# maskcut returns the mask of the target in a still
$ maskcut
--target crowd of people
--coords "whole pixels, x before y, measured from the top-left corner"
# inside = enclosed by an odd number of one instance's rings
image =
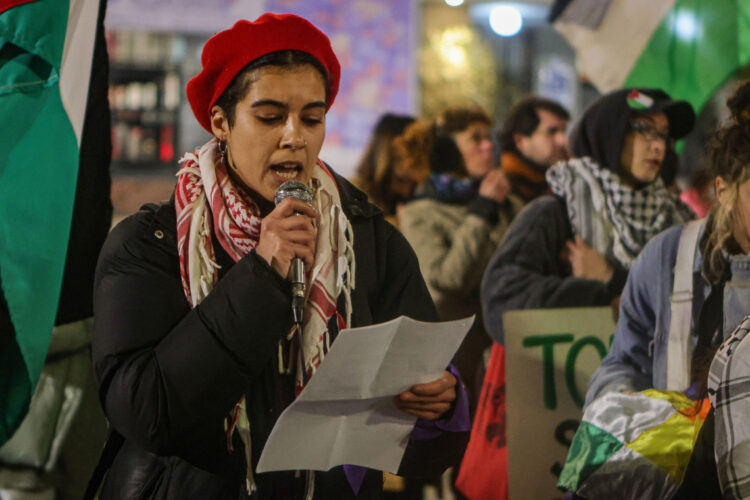
[[[501,122],[499,159],[494,155],[490,127],[493,121],[479,108],[447,108],[435,120],[417,119],[384,149],[390,169],[412,179],[410,197],[400,193],[394,221],[416,252],[420,269],[442,320],[477,314],[478,320],[454,358],[475,411],[490,343],[504,344],[503,313],[512,310],[610,305],[618,324],[611,349],[589,383],[585,405],[610,392],[632,393],[649,389],[679,391],[698,401],[707,395],[709,366],[723,341],[744,339],[743,319],[750,313],[749,272],[750,211],[747,169],[750,139],[750,81],[740,85],[727,104],[733,120],[718,130],[706,148],[709,168],[695,172],[682,194],[675,186],[679,165],[674,143],[692,131],[696,113],[688,102],[675,100],[660,89],[626,88],[603,95],[588,107],[568,135],[569,112],[556,103],[535,95],[521,100]],[[713,408],[702,429],[677,498],[735,498],[748,497],[741,484],[749,475],[741,438],[729,438],[739,425],[737,404],[732,425],[715,423]],[[674,297],[687,291],[689,299],[677,306]],[[731,414],[725,394],[723,406],[714,411]],[[715,452],[714,439],[726,445]]]
[[[393,399],[395,409],[416,419],[398,474],[419,485],[461,465],[491,349],[506,343],[502,314],[517,309],[610,306],[618,322],[611,349],[589,383],[586,408],[605,395],[657,389],[681,392],[698,402],[709,396],[714,405],[682,470],[688,470],[677,498],[749,498],[748,442],[736,433],[750,428],[744,418],[748,361],[728,365],[743,351],[750,295],[750,82],[741,83],[727,103],[732,116],[707,145],[709,170],[695,173],[684,194],[675,187],[680,164],[674,143],[692,131],[696,117],[691,105],[655,88],[624,88],[599,96],[570,128],[571,113],[553,100],[531,95],[516,103],[505,117],[492,117],[476,106],[448,107],[433,118],[383,114],[351,182],[318,157],[324,141],[326,112],[334,104],[342,72],[327,35],[299,16],[265,14],[253,22],[241,21],[212,37],[203,48],[202,69],[187,85],[187,96],[197,121],[213,138],[184,157],[170,201],[148,205],[110,231],[99,257],[94,287],[93,364],[100,402],[109,423],[108,441],[88,489],[89,498],[184,499],[384,498],[382,472],[355,464],[324,471],[256,472],[261,453],[279,416],[304,389],[343,329],[380,323],[404,315],[427,322],[477,316],[451,363],[437,379],[409,387]],[[303,317],[292,318],[290,269],[302,263],[308,271]],[[311,203],[292,197],[274,200],[279,185],[292,179],[309,187]],[[401,498],[422,498],[420,489],[402,488]],[[571,490],[569,498],[586,498]]]

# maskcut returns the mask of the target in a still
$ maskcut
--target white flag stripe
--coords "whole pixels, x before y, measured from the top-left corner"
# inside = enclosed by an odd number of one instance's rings
[[[90,80],[96,29],[96,25],[99,9],[99,0],[70,0],[69,14],[60,74],[60,91],[63,105],[71,122],[80,148],[82,132]]]
[[[613,0],[598,30],[591,30],[574,23],[559,20],[554,23],[555,28],[565,37],[578,54],[579,72],[588,77],[601,93],[605,93],[621,87],[638,59],[645,49],[653,34],[668,12],[673,8],[677,0]]]
[[[573,0],[565,9],[558,19],[559,21],[575,23],[593,30],[598,29],[612,1],[613,0]]]
[[[605,431],[624,444],[632,443],[644,431],[662,424],[677,412],[671,401],[652,397],[642,393],[628,394],[615,392],[608,393],[593,401],[586,409],[583,417],[584,421]]]

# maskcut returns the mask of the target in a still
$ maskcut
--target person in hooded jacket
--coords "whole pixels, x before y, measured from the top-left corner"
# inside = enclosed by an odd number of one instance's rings
[[[493,256],[482,281],[482,303],[487,331],[501,345],[504,341],[502,316],[505,311],[524,309],[597,306],[616,304],[626,281],[628,270],[647,241],[668,227],[684,222],[683,207],[678,207],[659,176],[660,169],[675,140],[685,136],[691,129],[695,120],[694,110],[687,102],[673,100],[663,91],[656,89],[622,89],[602,96],[587,109],[571,136],[571,150],[574,158],[551,167],[546,174],[553,195],[543,196],[526,206],[511,224],[502,243]]]
[[[148,206],[119,224],[107,238],[96,273],[93,356],[100,397],[114,433],[103,454],[112,461],[99,498],[222,499],[382,498],[383,473],[354,465],[337,466],[326,472],[300,471],[256,472],[260,454],[279,415],[300,393],[343,328],[369,325],[406,315],[425,322],[438,319],[411,247],[364,195],[317,158],[324,139],[326,114],[338,90],[340,67],[327,36],[303,18],[289,14],[265,14],[252,22],[243,20],[213,36],[203,48],[201,73],[189,81],[186,92],[197,121],[215,136],[196,152],[185,156],[171,201]],[[468,403],[452,367],[436,380],[411,387],[394,398],[395,408],[417,418],[398,472],[405,475],[436,475],[460,459],[468,439]],[[302,258],[309,273],[301,328],[294,324],[291,308],[291,283],[286,279],[293,259]],[[288,179],[306,183],[313,190],[312,204],[290,197],[274,205],[274,193]]]

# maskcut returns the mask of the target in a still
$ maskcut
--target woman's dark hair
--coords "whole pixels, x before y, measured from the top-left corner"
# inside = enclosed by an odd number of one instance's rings
[[[410,116],[388,113],[381,116],[373,130],[371,137],[365,152],[358,166],[353,180],[354,184],[367,193],[371,201],[389,215],[395,212],[395,205],[396,201],[392,193],[390,193],[391,179],[393,175],[393,164],[392,141],[405,130],[407,126],[414,122],[415,118]]]
[[[295,50],[287,50],[269,53],[254,60],[244,67],[233,79],[226,89],[217,100],[215,104],[223,110],[227,118],[230,127],[234,126],[236,106],[247,94],[254,80],[251,75],[253,71],[264,66],[276,66],[289,69],[308,64],[312,66],[321,74],[324,83],[327,101],[330,91],[327,72],[324,66],[313,56],[306,52]]]
[[[526,136],[532,135],[536,130],[540,124],[539,111],[544,110],[566,121],[570,119],[570,114],[566,109],[556,102],[551,100],[535,96],[531,96],[523,99],[514,105],[504,120],[502,129],[499,135],[500,145],[502,151],[512,151],[518,153],[514,135],[519,134]]]
[[[436,120],[440,135],[451,135],[466,130],[472,123],[480,122],[490,126],[492,122],[489,116],[480,107],[454,107],[445,109],[441,112]]]
[[[452,136],[439,133],[436,133],[432,147],[430,151],[429,162],[431,174],[454,174],[464,176],[469,175],[466,170],[463,156],[455,141]]]

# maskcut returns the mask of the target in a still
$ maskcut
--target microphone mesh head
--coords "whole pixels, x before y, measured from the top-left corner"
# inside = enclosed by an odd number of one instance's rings
[[[279,186],[275,192],[274,199],[274,204],[277,206],[285,199],[289,197],[295,198],[312,205],[313,199],[313,190],[306,184],[296,180],[291,180],[283,183]]]

